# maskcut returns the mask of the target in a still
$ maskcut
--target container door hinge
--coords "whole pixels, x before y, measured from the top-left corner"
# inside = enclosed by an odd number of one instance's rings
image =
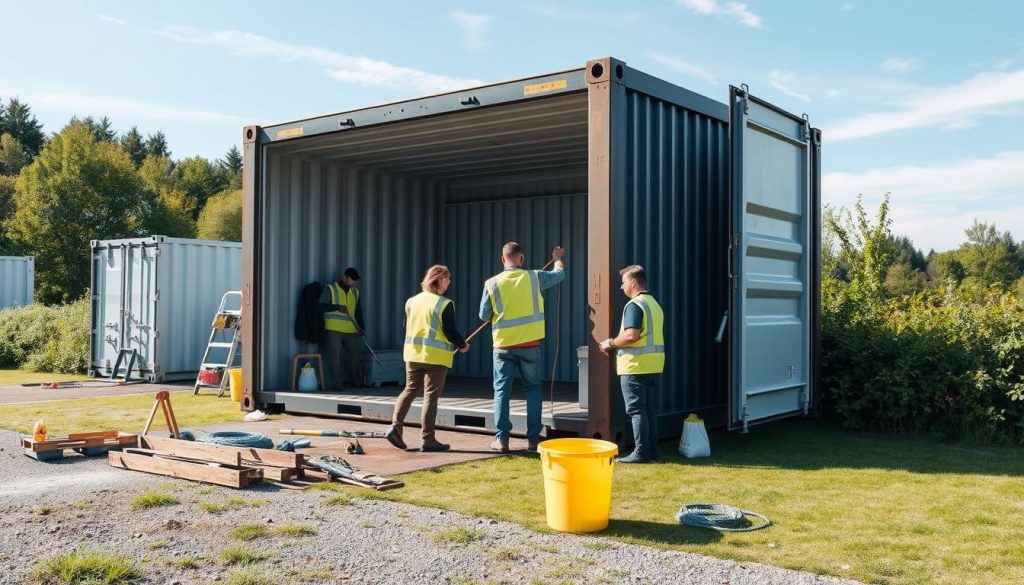
[[[151,300],[154,302],[158,301],[159,299],[160,294],[159,291],[156,291],[152,296]]]
[[[161,254],[161,249],[159,248],[152,248],[151,255],[154,256],[160,256]]]

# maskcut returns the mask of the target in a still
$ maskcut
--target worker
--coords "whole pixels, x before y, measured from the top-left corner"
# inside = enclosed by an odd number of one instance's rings
[[[457,328],[453,302],[444,296],[451,282],[451,273],[445,265],[434,265],[427,270],[421,283],[421,292],[407,300],[405,306],[405,340],[402,357],[406,363],[406,385],[396,402],[392,416],[392,423],[385,435],[388,441],[398,449],[408,449],[402,438],[403,422],[414,399],[422,390],[423,396],[421,415],[422,444],[420,450],[424,452],[449,450],[450,446],[437,440],[435,436],[435,425],[438,401],[444,387],[448,371],[452,367],[454,351],[467,352],[470,346]]]
[[[347,267],[338,281],[327,285],[320,296],[319,304],[324,316],[324,339],[328,376],[332,381],[330,388],[334,390],[342,390],[344,386],[353,387],[361,386],[359,367],[363,344],[361,337],[365,334],[362,306],[357,286],[360,279],[358,271],[353,267]],[[348,379],[342,384],[342,353],[347,354],[348,364]]]
[[[617,353],[615,363],[625,404],[626,413],[632,424],[634,448],[630,454],[617,459],[621,463],[644,463],[658,460],[657,400],[656,387],[665,365],[665,352],[663,328],[664,316],[662,308],[647,289],[647,280],[644,268],[639,265],[631,265],[620,270],[621,280],[621,289],[629,299],[625,306],[618,336],[601,341],[599,348],[604,354]]]
[[[545,336],[544,302],[541,291],[554,286],[565,278],[563,259],[566,251],[558,245],[552,250],[553,270],[523,270],[525,256],[519,243],[509,242],[503,246],[500,260],[503,266],[503,271],[485,282],[479,313],[480,319],[492,323],[495,439],[489,446],[493,451],[509,452],[509,439],[512,426],[509,416],[510,393],[516,373],[522,378],[527,405],[527,428],[528,450],[536,451],[542,428],[541,416],[542,410],[539,370],[540,366],[540,345]]]

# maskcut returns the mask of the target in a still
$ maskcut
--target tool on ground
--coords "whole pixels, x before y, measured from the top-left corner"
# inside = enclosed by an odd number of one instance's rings
[[[193,395],[198,395],[200,388],[218,388],[218,398],[224,395],[229,378],[228,369],[234,367],[239,343],[241,339],[241,308],[235,310],[226,308],[229,298],[238,297],[238,307],[241,307],[241,291],[228,291],[223,295],[211,326],[211,332],[207,346],[203,356],[193,390]],[[223,362],[212,360],[211,355],[216,350],[227,350],[227,355]]]
[[[676,517],[679,522],[689,526],[714,529],[723,532],[745,532],[763,529],[771,525],[771,521],[764,515],[722,504],[695,503],[682,506]],[[760,519],[761,524],[754,524],[747,519],[747,516]]]
[[[374,359],[378,364],[379,366],[384,367],[384,363],[382,361],[377,355],[367,341],[365,335],[361,336],[364,343]]]
[[[490,321],[483,321],[466,339],[466,343],[468,343],[488,325],[492,322]],[[556,261],[553,257],[549,262],[544,265],[541,270],[545,270]],[[456,349],[454,353],[458,353],[459,349]]]
[[[181,436],[173,410],[170,401],[170,395],[168,391],[164,390],[157,393],[155,402],[141,435],[147,434],[156,415],[158,407],[162,409],[170,434],[172,438],[180,438]]]
[[[83,387],[82,383],[78,381],[57,381],[53,382],[47,382],[25,383],[21,384],[22,387],[37,387],[53,389],[57,389],[75,387]]]
[[[366,454],[362,447],[358,439],[355,439],[351,442],[346,442],[346,453],[351,454],[357,455],[361,455]]]
[[[286,440],[279,443],[275,448],[276,450],[289,452],[293,452],[299,448],[307,448],[311,446],[311,443],[309,439],[298,439],[294,440]]]
[[[330,455],[323,455],[316,459],[306,456],[304,462],[306,466],[328,473],[331,477],[343,482],[379,490],[384,490],[403,487],[405,483],[371,473],[362,472],[342,458]]]
[[[287,435],[301,435],[314,436],[335,437],[361,439],[372,438],[386,438],[386,433],[381,431],[348,431],[341,429],[333,430],[329,429],[319,430],[293,429],[282,429],[278,433]]]

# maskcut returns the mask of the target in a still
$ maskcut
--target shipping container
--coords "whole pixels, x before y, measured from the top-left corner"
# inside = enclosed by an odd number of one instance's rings
[[[34,257],[28,256],[0,256],[0,308],[6,308],[26,305],[32,303],[34,299],[34,284],[35,278]]]
[[[310,281],[333,282],[348,265],[360,271],[368,343],[379,349],[401,348],[404,299],[416,293],[423,271],[433,263],[448,264],[454,276],[449,295],[464,333],[476,328],[484,280],[499,271],[501,244],[512,239],[524,245],[528,268],[541,268],[556,244],[567,248],[567,279],[545,293],[544,420],[550,435],[565,433],[619,440],[625,429],[622,399],[613,363],[596,345],[617,332],[625,298],[619,289],[619,269],[635,262],[647,267],[650,289],[666,310],[667,367],[658,391],[662,435],[677,437],[685,414],[696,412],[713,424],[745,429],[753,423],[809,411],[816,385],[820,133],[803,116],[793,115],[735,86],[723,104],[605,57],[577,69],[275,125],[244,128],[243,280],[244,366],[243,407],[388,420],[399,388],[387,387],[313,393],[290,393],[291,356],[317,350],[292,335],[299,292]],[[469,354],[458,354],[439,407],[438,424],[449,428],[493,430],[490,332],[476,338]],[[525,402],[512,400],[514,432],[524,433]],[[587,367],[582,388],[577,367]],[[415,406],[408,421],[419,419]]]
[[[210,335],[212,323],[224,292],[240,289],[242,251],[240,243],[153,236],[133,239],[92,241],[92,299],[89,376],[109,377],[121,350],[136,350],[137,358],[131,377],[156,382],[195,379]]]

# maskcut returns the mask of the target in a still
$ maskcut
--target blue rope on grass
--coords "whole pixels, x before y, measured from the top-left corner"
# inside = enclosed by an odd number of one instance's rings
[[[273,442],[271,438],[265,434],[259,433],[236,431],[216,431],[195,439],[199,442],[239,447],[263,448],[270,449],[274,447]]]
[[[676,517],[679,522],[689,526],[714,529],[725,532],[745,532],[763,529],[771,525],[771,521],[765,516],[754,512],[743,510],[722,504],[713,504],[697,503],[682,506]],[[760,524],[752,524],[746,516],[762,519]]]

